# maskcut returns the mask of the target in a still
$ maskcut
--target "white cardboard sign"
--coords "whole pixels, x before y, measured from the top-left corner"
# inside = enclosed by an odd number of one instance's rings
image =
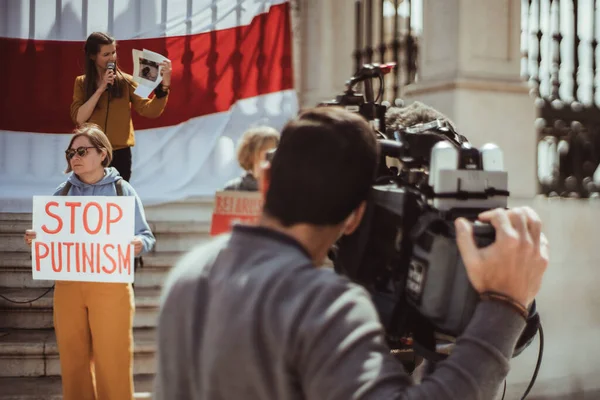
[[[119,282],[130,283],[134,281],[134,247],[130,244],[134,237],[135,225],[135,205],[133,196],[33,196],[33,229],[37,235],[32,244],[32,265],[33,279],[99,282]]]
[[[146,49],[142,51],[133,48],[132,52],[134,69],[133,74],[133,80],[139,84],[134,93],[142,97],[148,98],[148,97],[152,92],[162,81],[162,68],[160,64],[168,59],[162,55]]]

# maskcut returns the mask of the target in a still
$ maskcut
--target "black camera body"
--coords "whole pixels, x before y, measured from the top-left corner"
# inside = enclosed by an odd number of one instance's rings
[[[494,228],[489,225],[476,222],[479,213],[495,208],[507,208],[508,195],[508,176],[503,167],[502,150],[492,144],[476,149],[446,121],[436,120],[411,126],[385,126],[386,105],[374,103],[371,84],[365,85],[366,95],[355,92],[353,87],[356,83],[375,77],[374,71],[381,70],[381,79],[386,70],[377,64],[364,67],[348,82],[346,92],[334,99],[319,106],[338,106],[360,114],[373,124],[380,144],[381,156],[379,171],[371,190],[364,218],[355,233],[339,240],[332,254],[335,270],[365,287],[371,294],[386,332],[388,342],[394,350],[411,346],[426,359],[440,360],[435,337],[443,336],[453,338],[462,334],[470,321],[480,299],[469,280],[457,247],[454,221],[458,216],[474,221],[474,237],[479,246],[487,246],[495,240]],[[515,356],[530,344],[537,330],[538,316],[532,307],[529,323],[531,327],[524,333],[515,350]]]

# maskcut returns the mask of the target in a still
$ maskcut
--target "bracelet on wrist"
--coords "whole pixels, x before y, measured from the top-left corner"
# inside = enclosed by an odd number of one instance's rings
[[[509,296],[499,293],[491,291],[486,291],[479,296],[482,301],[496,301],[501,302],[508,305],[516,311],[527,321],[529,314],[528,308],[523,305]]]
[[[159,85],[155,88],[154,92],[156,97],[160,99],[161,98],[166,97],[169,93],[169,91],[168,86],[166,90],[165,89],[163,85]]]

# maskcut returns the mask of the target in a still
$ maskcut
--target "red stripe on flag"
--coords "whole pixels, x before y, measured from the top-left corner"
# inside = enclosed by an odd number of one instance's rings
[[[164,55],[170,59],[173,67],[172,90],[165,112],[157,119],[141,118],[134,113],[134,125],[136,129],[143,129],[175,125],[192,118],[227,110],[238,100],[293,88],[292,57],[289,6],[287,2],[270,8],[269,12],[255,17],[250,25],[208,32],[194,35],[118,41],[119,68],[129,73],[133,73],[132,49],[148,49]],[[83,73],[83,42],[35,40],[0,38],[0,53],[5,61],[0,63],[0,74],[3,78],[0,100],[0,130],[58,133],[70,132],[74,127],[69,112],[75,77]]]

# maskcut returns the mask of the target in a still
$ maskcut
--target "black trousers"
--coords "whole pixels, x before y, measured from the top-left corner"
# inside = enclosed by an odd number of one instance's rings
[[[113,151],[113,156],[112,161],[110,166],[114,167],[119,173],[124,180],[129,182],[131,175],[132,158],[131,147],[120,149]]]

